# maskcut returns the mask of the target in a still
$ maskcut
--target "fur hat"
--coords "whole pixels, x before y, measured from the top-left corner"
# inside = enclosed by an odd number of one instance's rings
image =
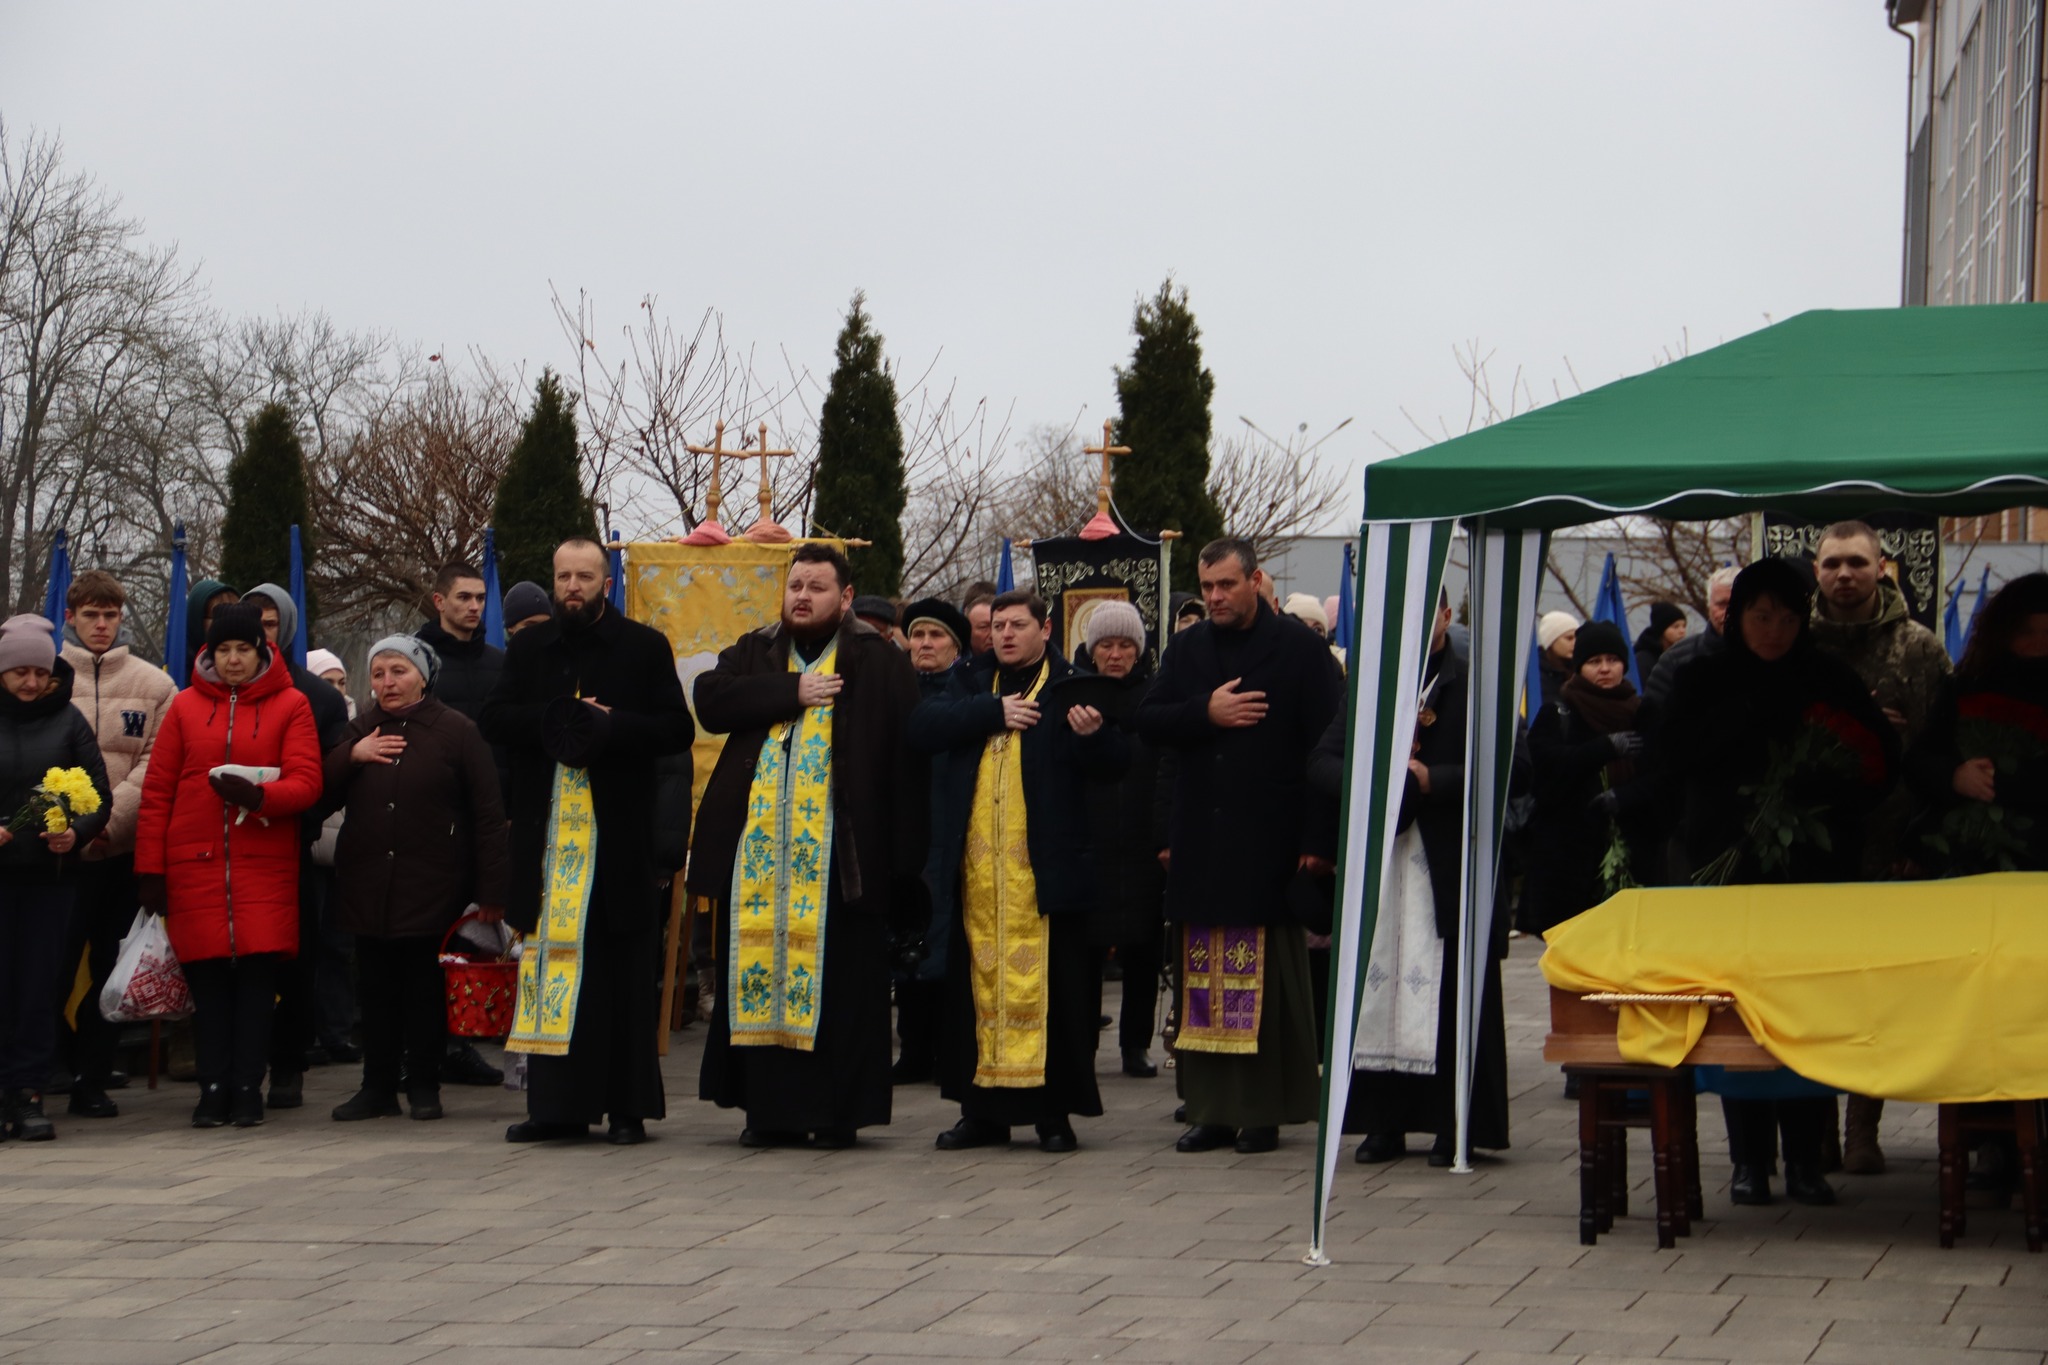
[[[46,672],[52,670],[56,657],[52,623],[38,614],[22,614],[8,618],[0,627],[0,673],[26,667],[40,668]]]
[[[437,652],[425,641],[411,635],[398,634],[382,638],[372,645],[366,656],[366,668],[379,654],[394,653],[408,659],[426,680],[427,687],[431,689],[439,670],[440,662]]]
[[[504,623],[509,627],[537,617],[552,617],[553,604],[546,590],[531,581],[520,581],[505,592],[502,601]]]
[[[1581,622],[1567,612],[1555,611],[1544,614],[1538,621],[1537,638],[1540,650],[1547,651],[1565,634],[1579,629]]]
[[[1142,652],[1146,643],[1146,634],[1141,613],[1129,602],[1104,598],[1092,609],[1084,628],[1084,643],[1091,652],[1101,641],[1112,638],[1132,640]]]
[[[1591,660],[1602,655],[1611,655],[1618,658],[1626,665],[1629,661],[1631,654],[1625,635],[1618,626],[1603,620],[1595,620],[1578,627],[1572,659],[1573,670],[1581,669]]]
[[[205,643],[208,655],[221,644],[232,641],[239,641],[249,644],[261,652],[267,643],[260,606],[256,602],[245,601],[216,607]]]

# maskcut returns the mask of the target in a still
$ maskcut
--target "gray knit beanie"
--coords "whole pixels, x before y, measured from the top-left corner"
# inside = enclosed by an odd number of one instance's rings
[[[425,641],[411,635],[398,634],[381,638],[367,652],[365,673],[369,672],[369,666],[380,653],[395,653],[407,658],[426,680],[427,689],[431,690],[439,670],[440,662],[437,652]]]
[[[1084,628],[1084,643],[1091,652],[1101,641],[1111,638],[1129,639],[1142,650],[1146,642],[1146,634],[1142,617],[1137,608],[1128,602],[1110,599],[1101,601],[1091,610]]]
[[[52,623],[38,614],[21,614],[8,618],[0,627],[0,674],[17,668],[32,667],[48,671],[53,668],[56,656]]]

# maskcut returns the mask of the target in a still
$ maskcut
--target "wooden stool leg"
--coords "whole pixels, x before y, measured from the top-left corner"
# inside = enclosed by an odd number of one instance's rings
[[[2041,1103],[2032,1100],[2015,1102],[2013,1106],[2014,1124],[2020,1164],[2022,1209],[2027,1250],[2031,1253],[2041,1253],[2044,1241],[2041,1156]]]
[[[1942,1103],[1938,1108],[1939,1213],[1938,1232],[1940,1247],[1953,1248],[1957,1236],[1964,1231],[1964,1155],[1958,1106]]]
[[[1602,1174],[1599,1161],[1599,1108],[1600,1084],[1595,1077],[1581,1074],[1579,1090],[1579,1134],[1580,1190],[1579,1239],[1582,1245],[1596,1245],[1599,1229],[1599,1210]]]

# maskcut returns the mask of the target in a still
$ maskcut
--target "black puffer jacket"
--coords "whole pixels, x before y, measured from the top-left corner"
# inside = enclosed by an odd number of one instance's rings
[[[102,757],[89,722],[71,703],[74,671],[61,657],[54,662],[51,688],[36,700],[23,702],[9,692],[0,692],[0,826],[12,820],[49,769],[77,767],[86,770],[101,798],[97,812],[76,819],[77,844],[72,853],[60,856],[50,853],[39,825],[22,830],[0,849],[0,877],[12,884],[52,882],[78,860],[78,850],[100,833],[111,812],[111,793]]]
[[[484,704],[490,695],[504,666],[505,652],[485,642],[480,631],[467,641],[457,639],[436,620],[429,619],[413,632],[415,637],[428,643],[439,657],[440,667],[433,684],[433,694],[442,704],[475,722],[480,722]]]
[[[1096,865],[1100,880],[1099,910],[1090,922],[1090,941],[1102,947],[1147,943],[1159,935],[1164,918],[1165,870],[1157,856],[1166,846],[1165,805],[1158,799],[1160,750],[1139,738],[1131,737],[1131,763],[1119,778],[1091,781],[1088,789],[1089,819],[1096,847]],[[1112,721],[1128,729],[1129,718],[1151,684],[1151,673],[1142,654],[1135,672],[1125,681],[1124,703]]]

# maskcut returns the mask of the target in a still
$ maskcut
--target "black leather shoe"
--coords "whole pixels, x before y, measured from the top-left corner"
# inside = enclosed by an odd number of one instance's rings
[[[528,1119],[510,1125],[506,1131],[506,1142],[511,1143],[526,1143],[578,1139],[586,1138],[589,1134],[588,1126],[579,1124],[544,1123]]]
[[[449,1039],[441,1064],[441,1080],[445,1083],[482,1086],[502,1086],[504,1078],[503,1071],[484,1060],[473,1045],[465,1041]]]
[[[1242,1154],[1253,1154],[1275,1151],[1279,1144],[1279,1135],[1277,1126],[1240,1129],[1233,1148],[1236,1152]]]
[[[194,1128],[217,1128],[228,1124],[230,1111],[230,1097],[225,1086],[217,1083],[201,1084],[199,1100],[192,1115],[191,1123]]]
[[[394,1093],[364,1087],[349,1099],[336,1106],[330,1113],[334,1121],[347,1122],[362,1121],[400,1115],[401,1109]]]
[[[738,1141],[742,1147],[757,1149],[805,1145],[805,1135],[801,1132],[758,1129],[746,1127],[741,1130]]]
[[[1158,1075],[1158,1067],[1150,1059],[1145,1049],[1126,1048],[1122,1052],[1122,1070],[1125,1075],[1136,1078],[1152,1078]]]
[[[281,1070],[273,1068],[271,1073],[268,1104],[271,1109],[295,1109],[303,1106],[303,1072]]]
[[[1041,1123],[1036,1126],[1039,1147],[1042,1151],[1050,1153],[1068,1153],[1078,1150],[1079,1143],[1069,1120],[1061,1120],[1056,1123]]]
[[[1177,1106],[1172,1116],[1172,1121],[1176,1123],[1187,1123],[1187,1116],[1186,1105],[1183,1103]]]
[[[811,1137],[810,1144],[813,1148],[824,1150],[842,1150],[853,1147],[857,1141],[857,1132],[853,1127],[817,1130]]]
[[[230,1101],[230,1120],[236,1128],[247,1128],[262,1125],[265,1120],[265,1105],[261,1086],[240,1086],[235,1088]]]
[[[608,1128],[605,1140],[611,1145],[625,1146],[643,1144],[649,1140],[643,1121],[630,1119],[613,1121]]]
[[[1175,1143],[1175,1150],[1181,1153],[1197,1153],[1210,1151],[1234,1145],[1237,1138],[1237,1131],[1229,1126],[1197,1124],[1188,1128]]]
[[[1769,1205],[1774,1202],[1769,1183],[1769,1178],[1764,1169],[1755,1165],[1737,1164],[1732,1169],[1729,1195],[1731,1202],[1736,1205],[1759,1206]]]
[[[1810,1206],[1830,1206],[1836,1202],[1836,1192],[1815,1167],[1794,1164],[1788,1161],[1785,1166],[1785,1183],[1787,1196],[1797,1203]]]
[[[67,1108],[70,1115],[91,1118],[109,1118],[117,1116],[119,1112],[117,1104],[107,1096],[104,1090],[89,1082],[81,1080],[75,1083],[68,1100]]]
[[[426,1121],[443,1119],[444,1113],[438,1089],[408,1092],[407,1100],[410,1116],[413,1120]]]
[[[1456,1154],[1455,1139],[1440,1134],[1433,1142],[1427,1157],[1427,1165],[1436,1168],[1449,1168],[1455,1164]]]
[[[1405,1156],[1405,1142],[1403,1134],[1368,1134],[1356,1149],[1355,1161],[1361,1164],[1382,1164]]]
[[[1011,1140],[1009,1127],[963,1117],[950,1129],[938,1135],[934,1143],[937,1150],[954,1151],[993,1145],[1005,1145]]]

